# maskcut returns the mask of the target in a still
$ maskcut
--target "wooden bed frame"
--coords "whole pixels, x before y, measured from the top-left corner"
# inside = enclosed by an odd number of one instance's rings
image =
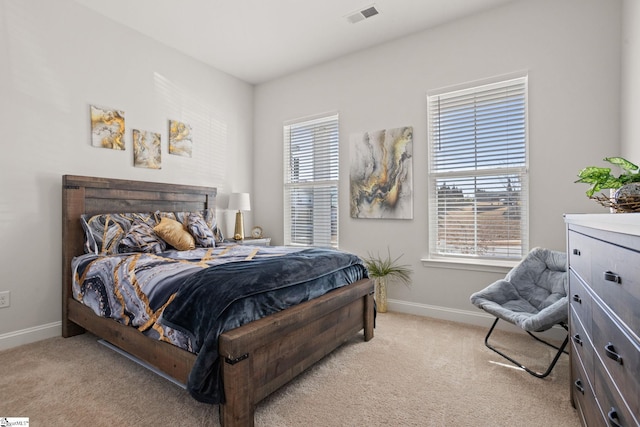
[[[219,352],[222,359],[222,373],[226,402],[220,406],[220,421],[223,426],[254,426],[254,407],[263,399],[298,375],[363,329],[365,342],[372,339],[374,318],[373,281],[364,279],[320,297],[224,333],[219,337]],[[69,337],[88,331],[149,364],[185,384],[196,356],[173,345],[146,337],[136,329],[96,315],[92,310],[73,299],[71,262],[73,257],[84,253],[84,234],[79,217],[84,214],[167,211],[195,211],[215,207],[216,188],[91,177],[63,175],[62,187],[62,336]]]

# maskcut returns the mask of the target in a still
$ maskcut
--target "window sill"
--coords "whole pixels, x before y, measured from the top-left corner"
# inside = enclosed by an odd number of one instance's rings
[[[465,259],[443,258],[430,258],[426,259],[420,259],[424,267],[439,268],[462,270],[486,272],[497,273],[501,273],[505,274],[515,266],[520,261],[492,260],[485,259],[481,260]]]

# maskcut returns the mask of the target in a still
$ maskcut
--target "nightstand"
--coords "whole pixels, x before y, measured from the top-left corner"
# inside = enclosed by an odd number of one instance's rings
[[[265,237],[256,239],[252,238],[246,238],[242,240],[237,241],[233,239],[229,239],[225,241],[241,245],[266,246],[270,246],[270,244],[271,238]]]

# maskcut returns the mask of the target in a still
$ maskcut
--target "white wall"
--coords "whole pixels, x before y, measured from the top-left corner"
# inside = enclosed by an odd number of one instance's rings
[[[426,168],[427,164],[426,93],[435,89],[526,70],[529,76],[530,234],[530,245],[565,250],[564,212],[603,212],[603,208],[585,197],[586,186],[574,183],[578,171],[583,167],[620,152],[620,75],[621,1],[614,0],[518,1],[496,9],[342,58],[256,87],[255,104],[254,194],[261,216],[257,219],[276,244],[283,242],[282,205],[282,124],[285,120],[336,110],[340,112],[341,168],[339,230],[341,248],[363,255],[390,250],[415,268],[411,288],[399,286],[390,289],[391,309],[472,322],[485,321],[469,302],[470,294],[503,275],[498,273],[428,267],[419,261],[426,257],[428,236],[427,217]],[[414,220],[375,220],[351,219],[349,213],[349,136],[354,133],[408,125],[414,126]]]
[[[636,164],[640,164],[640,108],[640,62],[640,2],[636,0],[624,0],[623,6],[622,23],[623,32],[622,43],[622,62],[621,95],[622,108],[621,123],[621,152],[624,157]]]
[[[89,175],[185,184],[217,186],[223,195],[232,191],[251,191],[252,175],[250,171],[253,111],[253,87],[231,76],[224,74],[103,17],[70,0],[0,0],[0,122],[1,126],[0,189],[0,291],[11,290],[11,307],[0,309],[0,349],[40,337],[59,335],[61,312],[61,175],[66,174]],[[117,151],[92,147],[90,141],[89,104],[124,110],[126,123],[126,151]],[[162,134],[162,170],[134,168],[131,133],[133,128],[158,132]],[[183,120],[193,126],[193,158],[169,155],[167,151],[168,119]]]
[[[275,243],[282,243],[282,121],[338,109],[341,120],[341,189],[340,236],[342,248],[364,255],[389,248],[414,267],[414,286],[391,288],[391,308],[462,320],[473,319],[477,312],[468,302],[468,295],[501,274],[422,267],[420,259],[426,255],[426,92],[433,89],[527,69],[530,77],[531,244],[562,249],[564,244],[563,212],[602,212],[601,208],[584,198],[585,187],[572,183],[579,168],[620,151],[620,0],[523,1],[349,56],[257,87],[252,87],[121,26],[69,0],[0,0],[0,119],[3,153],[0,157],[0,237],[0,291],[11,290],[12,307],[0,309],[0,349],[59,333],[61,220],[60,183],[63,173],[218,186],[221,195],[234,191],[252,191],[252,211],[246,218],[245,229],[252,225],[251,213]],[[348,207],[348,141],[351,133],[406,125],[414,125],[414,220],[406,221],[350,219]],[[126,115],[126,151],[118,152],[90,146],[89,104],[122,109]],[[640,36],[632,23],[640,20],[636,0],[625,0],[624,90],[638,91],[639,58],[632,48],[640,45]],[[133,168],[131,132],[134,128],[162,133],[163,163],[161,171]],[[167,119],[188,121],[194,128],[194,158],[188,159],[166,154]],[[634,120],[640,108],[627,96],[624,151],[631,159],[640,157],[634,138],[640,131]]]

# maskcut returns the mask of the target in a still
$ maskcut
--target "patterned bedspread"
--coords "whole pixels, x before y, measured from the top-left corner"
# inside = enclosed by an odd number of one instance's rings
[[[366,269],[355,255],[337,251],[283,247],[260,247],[229,244],[211,248],[200,248],[189,251],[168,251],[157,254],[133,253],[102,256],[87,253],[73,260],[73,297],[91,308],[96,314],[136,328],[147,336],[169,342],[198,355],[186,387],[196,399],[210,403],[224,402],[217,351],[218,336],[223,332],[321,295],[331,290],[366,277]]]

